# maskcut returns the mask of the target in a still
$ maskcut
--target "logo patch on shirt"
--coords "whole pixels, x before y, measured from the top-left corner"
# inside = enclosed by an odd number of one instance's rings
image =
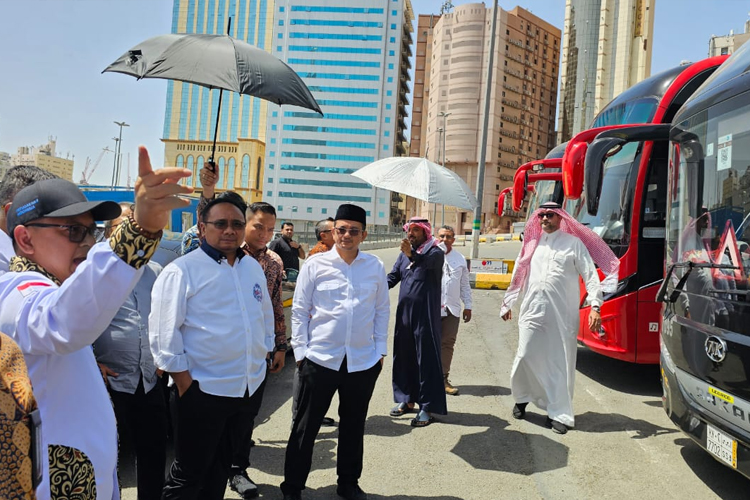
[[[18,286],[17,290],[25,297],[40,290],[39,287],[50,287],[51,285],[47,283],[43,282],[27,282]]]
[[[259,284],[257,283],[256,283],[253,288],[253,295],[258,302],[262,302],[263,296],[262,290]]]

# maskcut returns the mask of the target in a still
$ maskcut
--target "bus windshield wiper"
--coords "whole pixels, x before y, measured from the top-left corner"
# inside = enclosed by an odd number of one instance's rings
[[[668,269],[663,282],[657,294],[656,301],[661,302],[674,303],[682,292],[685,284],[689,276],[693,269],[698,268],[724,269],[735,270],[739,270],[739,267],[728,264],[719,264],[708,262],[701,263],[687,262],[680,262],[672,265]],[[665,300],[669,280],[675,268],[688,268],[687,272],[681,277],[667,300]]]

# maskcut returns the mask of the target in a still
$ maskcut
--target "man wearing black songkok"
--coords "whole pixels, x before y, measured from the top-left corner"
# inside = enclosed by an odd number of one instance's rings
[[[323,419],[336,392],[339,396],[339,440],[337,454],[338,495],[348,500],[366,500],[367,496],[358,485],[362,473],[365,422],[369,404],[387,349],[389,310],[388,284],[382,262],[376,256],[359,251],[359,244],[366,239],[366,211],[360,207],[344,203],[338,208],[333,228],[335,245],[330,251],[318,254],[303,265],[298,277],[292,308],[292,344],[298,368],[298,405],[286,451],[284,481],[281,485],[285,500],[300,500],[311,467],[313,447]]]

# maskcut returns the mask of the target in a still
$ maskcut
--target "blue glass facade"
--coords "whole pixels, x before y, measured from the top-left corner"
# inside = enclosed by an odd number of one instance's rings
[[[390,213],[390,196],[384,190],[377,190],[351,175],[365,165],[391,155],[396,137],[400,77],[401,51],[398,44],[404,26],[411,27],[404,19],[404,0],[360,0],[356,2],[308,0],[276,0],[274,27],[275,55],[282,58],[305,80],[325,115],[293,107],[281,109],[271,106],[268,118],[264,199],[278,208],[280,218],[316,221],[325,213],[333,213],[341,202],[359,203],[369,213],[378,215],[371,221],[379,225],[387,224]]]

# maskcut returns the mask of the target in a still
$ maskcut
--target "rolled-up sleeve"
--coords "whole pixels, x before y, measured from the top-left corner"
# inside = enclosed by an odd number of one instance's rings
[[[292,336],[291,343],[293,348],[296,361],[302,361],[306,356],[309,343],[309,331],[310,315],[312,308],[313,295],[315,283],[314,282],[314,274],[310,269],[315,266],[312,261],[302,267],[297,279],[293,300],[291,320],[292,322]]]
[[[150,346],[156,367],[167,372],[176,373],[185,371],[189,369],[180,328],[185,320],[188,286],[186,277],[180,268],[169,264],[156,280],[152,292],[152,302],[151,313],[149,317],[149,338]]]

